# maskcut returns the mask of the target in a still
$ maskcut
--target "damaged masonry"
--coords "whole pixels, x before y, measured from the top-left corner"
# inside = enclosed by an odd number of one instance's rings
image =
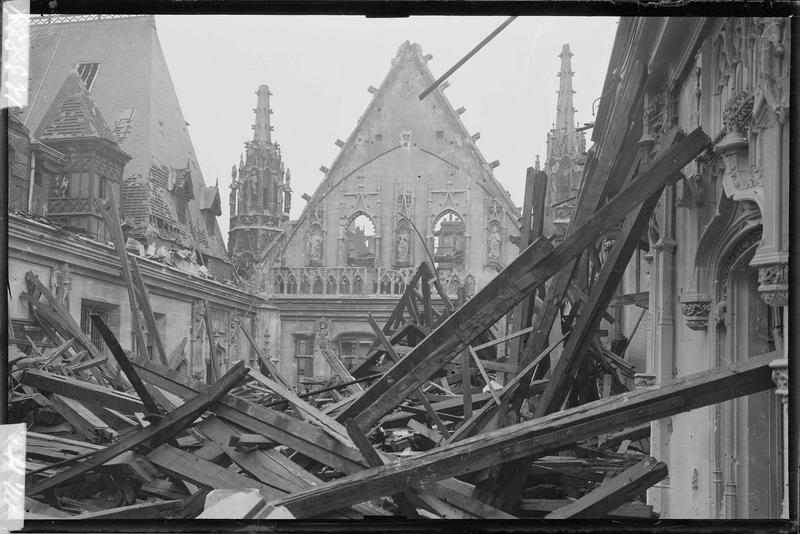
[[[790,472],[788,436],[789,19],[778,18],[621,18],[593,122],[579,125],[574,107],[572,57],[581,52],[564,43],[558,55],[557,106],[544,157],[527,168],[521,209],[493,173],[499,162],[489,162],[444,92],[448,82],[435,78],[419,43],[403,42],[349,138],[335,141],[339,151],[296,219],[292,219],[292,176],[273,131],[270,87],[261,84],[255,93],[253,134],[232,170],[226,211],[218,182],[207,187],[158,40],[154,16],[38,16],[32,23],[30,106],[9,110],[9,422],[26,424],[25,519],[360,519],[381,516],[418,520],[453,519],[789,519]],[[225,211],[229,222],[227,245],[218,222]],[[140,71],[116,68],[127,61],[144,65]]]

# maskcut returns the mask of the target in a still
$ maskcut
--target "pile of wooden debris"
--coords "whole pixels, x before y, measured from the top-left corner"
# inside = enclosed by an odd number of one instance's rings
[[[25,300],[53,343],[44,350],[32,341],[10,347],[10,420],[28,423],[26,492],[29,518],[356,518],[392,515],[414,518],[652,518],[643,492],[667,476],[666,465],[649,456],[649,422],[772,387],[769,365],[775,354],[754,357],[734,368],[717,369],[666,383],[630,390],[633,368],[625,358],[625,342],[605,347],[597,331],[620,278],[640,240],[662,188],[705,148],[709,140],[699,130],[683,138],[674,135],[656,159],[631,164],[630,179],[607,190],[615,147],[601,146],[587,176],[565,240],[555,247],[541,235],[541,210],[533,207],[534,199],[542,199],[541,176],[530,173],[520,241],[522,253],[472,298],[452,304],[426,264],[420,266],[388,321],[382,327],[369,317],[377,339],[365,362],[349,371],[327,346],[322,350],[336,377],[332,383],[310,385],[314,390],[298,394],[254,345],[261,367],[249,370],[241,361],[206,385],[172,368],[157,339],[153,359],[124,351],[98,315],[92,318],[106,345],[102,351],[80,329],[60,302],[29,272]],[[152,329],[147,293],[133,258],[127,256],[114,204],[97,202],[114,237],[134,310],[135,336]],[[597,248],[614,230],[614,242],[602,259]],[[552,327],[560,314],[560,333]]]

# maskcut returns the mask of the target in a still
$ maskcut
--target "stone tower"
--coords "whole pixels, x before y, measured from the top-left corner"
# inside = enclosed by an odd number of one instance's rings
[[[252,280],[262,270],[257,267],[263,260],[268,246],[280,235],[282,224],[288,219],[291,200],[291,190],[289,186],[289,171],[284,168],[278,143],[272,141],[270,118],[272,111],[269,106],[270,91],[268,85],[261,85],[256,93],[257,97],[253,139],[245,143],[245,154],[240,156],[239,166],[233,165],[231,191],[229,199],[230,213],[229,248],[230,256],[239,275]]]
[[[575,204],[575,197],[580,185],[586,153],[583,132],[575,123],[575,109],[573,103],[573,87],[572,80],[574,73],[571,67],[571,59],[573,55],[568,44],[564,44],[560,53],[561,67],[558,73],[559,83],[556,120],[547,137],[547,153],[544,171],[549,175],[549,187],[546,201],[545,228],[545,235],[554,234],[557,242],[563,239],[569,225]]]

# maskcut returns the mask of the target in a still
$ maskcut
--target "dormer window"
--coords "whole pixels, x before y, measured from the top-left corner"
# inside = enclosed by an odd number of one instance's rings
[[[81,80],[83,81],[87,91],[91,91],[94,82],[99,68],[99,63],[80,63],[77,68],[78,74]]]

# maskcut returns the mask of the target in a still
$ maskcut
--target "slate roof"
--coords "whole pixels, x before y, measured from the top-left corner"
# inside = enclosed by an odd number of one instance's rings
[[[107,124],[102,114],[90,97],[77,73],[71,72],[64,81],[53,102],[37,129],[35,136],[41,141],[58,139],[85,138],[93,137],[105,139],[117,146],[117,141]]]
[[[31,26],[28,106],[23,111],[22,120],[32,132],[49,126],[58,115],[52,118],[44,117],[55,102],[61,102],[58,94],[65,78],[75,71],[75,65],[85,62],[99,64],[89,94],[100,117],[106,117],[105,128],[96,123],[90,107],[82,112],[96,132],[119,143],[119,148],[133,157],[124,169],[121,208],[123,216],[133,224],[149,224],[150,215],[161,217],[179,228],[178,233],[152,227],[164,239],[194,241],[202,252],[228,262],[226,248],[218,225],[211,234],[206,233],[205,217],[200,210],[200,199],[206,186],[157,35],[154,16],[148,16],[48,24]],[[168,188],[169,170],[189,170],[191,189],[186,224],[178,222],[174,195]],[[66,116],[51,133],[58,134],[71,131]],[[152,187],[146,189],[139,181],[153,181]],[[177,173],[173,176],[179,181],[184,179]]]

